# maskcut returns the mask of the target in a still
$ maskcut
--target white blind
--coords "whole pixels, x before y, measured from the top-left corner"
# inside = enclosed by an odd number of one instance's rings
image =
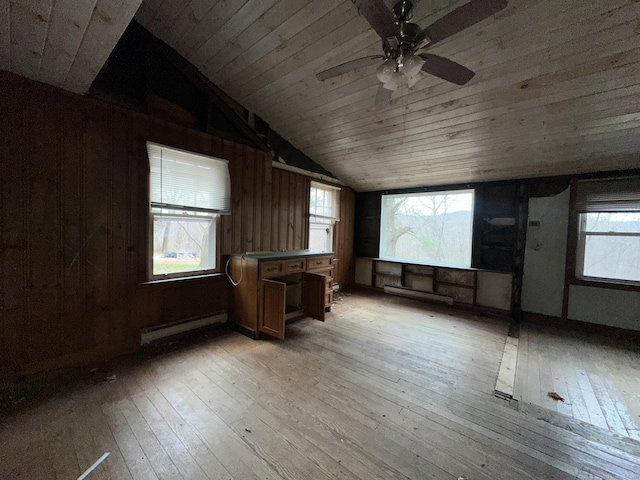
[[[228,167],[228,161],[179,150],[147,142],[147,147],[150,165],[150,201],[153,206],[169,208],[184,208],[190,210],[197,210],[223,214],[230,214],[231,209],[230,190],[230,179]]]
[[[330,186],[316,182],[311,182],[310,193],[310,223],[332,223],[339,220],[339,187]]]
[[[589,180],[579,181],[577,187],[577,192],[576,205],[578,212],[584,213],[591,212],[621,212],[640,211],[640,177],[629,177],[625,178],[594,180]]]

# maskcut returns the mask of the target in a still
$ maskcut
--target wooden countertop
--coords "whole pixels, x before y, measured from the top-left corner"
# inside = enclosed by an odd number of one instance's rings
[[[334,252],[324,252],[305,249],[303,250],[282,251],[266,252],[249,252],[233,254],[230,256],[235,257],[241,257],[247,259],[254,259],[259,262],[266,261],[288,260],[303,257],[313,257],[334,255]]]

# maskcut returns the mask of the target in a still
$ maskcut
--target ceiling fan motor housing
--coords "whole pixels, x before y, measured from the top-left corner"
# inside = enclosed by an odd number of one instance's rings
[[[401,0],[395,4],[393,8],[393,13],[396,21],[401,22],[408,22],[413,16],[413,5],[411,1],[407,0]]]
[[[408,22],[413,16],[413,5],[411,1],[407,0],[401,0],[393,6],[393,13],[399,30],[399,34],[398,38],[394,37],[390,37],[383,41],[383,49],[386,57],[398,58],[412,54],[414,50],[415,45],[414,41],[417,36],[422,30],[420,26],[414,23]]]

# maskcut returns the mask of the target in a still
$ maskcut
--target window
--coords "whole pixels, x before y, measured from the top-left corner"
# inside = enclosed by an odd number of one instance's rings
[[[640,179],[624,179],[589,181],[578,182],[576,202],[578,213],[578,242],[576,260],[576,274],[578,278],[605,281],[640,283]]]
[[[309,248],[311,250],[329,252],[333,252],[333,241],[335,222],[339,220],[339,188],[316,182],[311,182],[310,192]]]
[[[444,266],[471,267],[471,254],[474,194],[473,190],[457,190],[425,193],[382,195],[380,257],[385,259]]]
[[[151,258],[151,277],[155,279],[188,276],[216,271],[218,267],[217,228],[219,215],[230,213],[230,181],[227,161],[148,143],[147,147],[150,165],[150,178]]]

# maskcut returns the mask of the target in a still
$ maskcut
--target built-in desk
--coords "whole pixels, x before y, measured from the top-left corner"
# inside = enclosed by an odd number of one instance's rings
[[[334,254],[330,252],[319,252],[308,250],[279,252],[257,252],[231,255],[229,271],[234,281],[240,283],[232,288],[232,295],[230,313],[230,321],[243,328],[255,338],[259,338],[260,332],[284,339],[286,321],[301,316],[307,316],[324,321],[326,311],[330,310],[333,292],[332,288],[333,282]]]

